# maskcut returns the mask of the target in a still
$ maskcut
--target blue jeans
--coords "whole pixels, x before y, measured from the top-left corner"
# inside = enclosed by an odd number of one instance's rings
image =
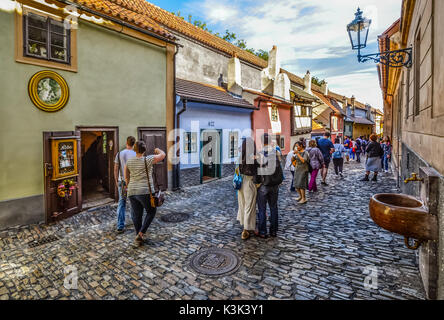
[[[267,222],[266,218],[267,202],[270,208],[270,224],[271,222],[270,230],[270,234],[275,234],[278,230],[278,206],[279,186],[268,187],[262,185],[258,191],[257,197],[258,209],[259,209],[258,216],[258,230],[260,235],[265,236],[267,233],[266,226]]]
[[[389,167],[389,160],[388,155],[384,155],[383,160],[383,169],[387,171],[388,171]]]
[[[297,190],[294,188],[294,171],[291,171],[292,177],[291,185],[290,190],[291,191],[293,192]]]
[[[355,151],[354,153],[352,147],[350,150],[350,158],[354,160],[355,158]]]
[[[124,229],[125,225],[125,220],[126,202],[126,198],[123,198],[122,195],[122,182],[119,182],[118,186],[119,198],[117,210],[117,216],[118,214],[117,220],[118,218],[117,225],[117,229],[122,230]]]

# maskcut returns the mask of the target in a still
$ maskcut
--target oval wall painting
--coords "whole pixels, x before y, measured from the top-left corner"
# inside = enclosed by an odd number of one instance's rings
[[[69,96],[69,89],[65,80],[58,74],[52,71],[40,71],[34,75],[30,80],[28,88],[29,94],[32,101],[37,108],[47,112],[55,112],[61,110],[67,103]]]

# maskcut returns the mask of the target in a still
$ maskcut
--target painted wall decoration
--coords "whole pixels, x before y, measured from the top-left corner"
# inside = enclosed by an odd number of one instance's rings
[[[77,154],[77,141],[74,139],[68,139],[64,140],[52,140],[52,156],[53,172],[53,176],[52,180],[58,180],[78,175]]]
[[[63,77],[52,71],[44,70],[46,71],[41,71],[33,75],[30,80],[28,86],[28,92],[31,99],[35,106],[41,110],[47,112],[55,112],[60,110],[67,104],[69,97],[69,89],[67,84]]]

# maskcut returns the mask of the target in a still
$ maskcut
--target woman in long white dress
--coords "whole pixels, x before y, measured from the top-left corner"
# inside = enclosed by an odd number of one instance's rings
[[[241,188],[238,192],[238,212],[237,219],[243,227],[242,238],[243,240],[247,240],[254,232],[256,228],[256,208],[257,188],[254,180],[257,174],[258,165],[256,159],[256,148],[254,140],[250,138],[243,138],[241,154],[239,161],[239,170],[242,177],[242,184]]]

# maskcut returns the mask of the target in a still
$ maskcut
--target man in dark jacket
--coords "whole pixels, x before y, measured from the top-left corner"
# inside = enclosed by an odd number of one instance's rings
[[[264,239],[267,237],[266,222],[267,224],[266,216],[267,202],[270,208],[270,237],[277,237],[278,225],[278,203],[279,187],[283,181],[282,169],[280,164],[281,156],[277,150],[270,145],[271,138],[268,134],[264,134],[263,139],[264,148],[259,154],[258,181],[257,181],[260,185],[257,196],[258,210],[258,230],[255,234]]]

